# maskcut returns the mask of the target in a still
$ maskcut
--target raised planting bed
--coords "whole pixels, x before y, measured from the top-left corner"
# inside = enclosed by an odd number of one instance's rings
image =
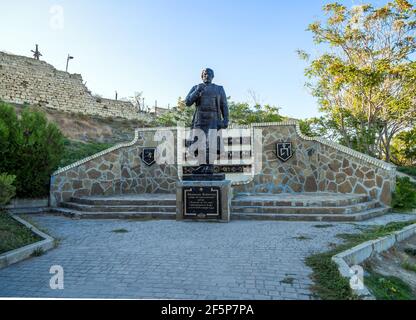
[[[54,247],[54,239],[22,219],[4,212],[0,212],[0,268],[6,267],[12,264],[28,258],[32,256],[37,256]]]

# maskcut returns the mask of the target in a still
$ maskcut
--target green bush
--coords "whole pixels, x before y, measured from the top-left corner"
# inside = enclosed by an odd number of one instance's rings
[[[16,190],[15,186],[13,184],[15,180],[16,177],[14,175],[10,175],[3,173],[4,174],[0,174],[0,206],[2,206],[8,204],[11,199],[15,196]]]
[[[0,172],[7,172],[16,176],[16,195],[19,197],[29,197],[27,198],[47,196],[49,189],[50,174],[58,167],[63,153],[64,145],[64,139],[62,134],[56,125],[47,121],[46,116],[42,113],[26,107],[19,118],[17,117],[13,107],[4,103],[0,103],[0,154],[2,159],[0,162]]]
[[[393,207],[397,209],[411,209],[416,208],[416,184],[412,183],[408,177],[398,178],[397,180],[396,189],[393,195]]]
[[[14,167],[15,155],[18,149],[19,123],[15,111],[13,107],[4,103],[0,101],[0,167],[0,172],[11,172],[8,168]]]
[[[416,177],[416,167],[398,167],[398,171],[402,172],[411,176]]]
[[[107,149],[113,146],[113,144],[105,143],[87,143],[76,141],[66,139],[64,143],[64,147],[65,147],[63,156],[60,162],[60,167],[64,167],[71,164]]]

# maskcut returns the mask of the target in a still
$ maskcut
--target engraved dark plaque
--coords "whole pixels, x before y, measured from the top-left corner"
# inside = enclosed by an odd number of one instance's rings
[[[151,166],[156,162],[155,159],[156,148],[144,148],[141,153],[140,156],[142,160],[147,166]]]
[[[219,173],[250,173],[251,171],[251,165],[217,165],[219,166],[214,166],[214,172],[218,174]],[[183,167],[183,174],[186,175],[190,175],[194,174],[194,171],[199,167]]]
[[[293,157],[293,152],[292,143],[290,142],[281,142],[276,144],[276,151],[278,159],[279,159],[283,162],[286,162]]]
[[[193,219],[197,218],[202,219],[221,219],[221,189],[218,187],[186,187],[183,189],[183,193],[184,219]]]

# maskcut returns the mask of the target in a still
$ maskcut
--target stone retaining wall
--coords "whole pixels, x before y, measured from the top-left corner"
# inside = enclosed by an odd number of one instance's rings
[[[51,186],[50,203],[52,207],[59,205],[60,202],[68,201],[71,197],[103,195],[115,195],[137,193],[135,194],[150,193],[172,193],[176,192],[176,183],[178,175],[176,165],[161,165],[155,164],[150,167],[143,163],[139,155],[144,147],[157,147],[157,142],[152,140],[157,129],[144,129],[136,131],[134,140],[130,143],[126,144],[121,144],[55,172],[51,179]],[[167,128],[163,130],[176,130],[176,128]]]
[[[387,205],[391,204],[391,193],[394,189],[396,171],[394,166],[323,139],[304,137],[300,132],[297,122],[289,121],[280,123],[253,124],[250,128],[254,131],[261,129],[263,144],[262,171],[246,182],[233,184],[234,194],[245,193],[326,192],[330,192],[364,194]],[[158,143],[152,140],[157,129],[138,129],[134,140],[130,143],[117,146],[57,171],[53,176],[51,182],[51,205],[56,207],[60,202],[69,200],[72,196],[113,195],[133,193],[175,193],[175,183],[179,176],[178,165],[158,165],[146,166],[139,156],[143,147],[157,147]],[[277,159],[275,145],[279,142],[292,142],[294,155],[290,160],[284,163]],[[163,128],[173,132],[176,138],[178,128]]]
[[[271,124],[255,124],[255,128],[263,130],[263,148],[262,173],[255,176],[252,182],[233,188],[238,192],[282,193],[287,192],[329,192],[366,194],[373,199],[378,199],[385,204],[391,204],[391,194],[395,184],[395,167],[384,162],[339,145],[320,138],[310,138],[302,135],[297,124],[290,122]],[[284,163],[276,157],[276,142],[292,142],[294,155],[291,159]]]
[[[83,82],[81,74],[72,74],[55,69],[53,66],[45,62],[22,56],[13,55],[0,52],[0,100],[11,103],[19,104],[40,105],[65,112],[80,113],[90,115],[96,115],[102,117],[118,117],[128,119],[138,119],[138,113],[134,106],[129,102],[106,99],[92,96]]]

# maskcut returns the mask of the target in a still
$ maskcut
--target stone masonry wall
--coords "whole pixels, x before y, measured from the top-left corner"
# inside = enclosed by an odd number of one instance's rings
[[[55,206],[62,202],[68,201],[71,197],[105,195],[137,194],[150,193],[172,193],[176,192],[176,183],[178,175],[176,165],[162,165],[154,164],[150,167],[144,164],[140,157],[143,147],[157,147],[157,142],[153,141],[154,134],[156,130],[150,129],[145,129],[136,132],[133,142],[126,144],[118,145],[108,150],[74,164],[57,172],[51,179],[51,185],[50,196],[51,206]]]
[[[325,192],[364,194],[387,205],[391,204],[391,195],[395,185],[395,167],[384,162],[370,157],[334,143],[318,138],[303,137],[296,122],[286,122],[284,123],[256,124],[251,126],[252,130],[262,129],[263,148],[261,173],[256,175],[246,182],[233,184],[234,194],[249,193],[272,193]],[[179,176],[177,164],[160,166],[156,164],[149,167],[144,164],[139,157],[140,151],[143,147],[157,147],[157,143],[152,140],[157,129],[141,129],[136,131],[136,138],[131,143],[115,147],[56,172],[51,181],[51,204],[54,206],[75,196],[108,195],[131,193],[175,193],[175,183]],[[276,146],[277,142],[292,142],[294,155],[285,164],[276,157]],[[176,128],[167,128],[163,130],[171,130],[177,135]]]
[[[391,195],[395,185],[395,167],[388,164],[334,143],[318,138],[309,138],[302,135],[297,125],[292,123],[285,124],[263,125],[254,125],[258,129],[262,129],[263,141],[262,172],[254,177],[252,181],[246,184],[234,186],[235,193],[282,193],[305,192],[328,192],[366,194],[373,199],[377,199],[388,206],[391,202]],[[276,146],[277,142],[292,142],[294,155],[291,159],[284,163],[276,157]]]
[[[45,62],[26,57],[8,54],[0,52],[0,100],[7,102],[19,104],[27,103],[31,105],[40,105],[65,112],[72,112],[105,117],[118,117],[128,119],[138,119],[138,113],[133,105],[129,102],[106,99],[92,96],[83,82],[82,76],[78,74],[70,74],[56,69],[51,65]]]

